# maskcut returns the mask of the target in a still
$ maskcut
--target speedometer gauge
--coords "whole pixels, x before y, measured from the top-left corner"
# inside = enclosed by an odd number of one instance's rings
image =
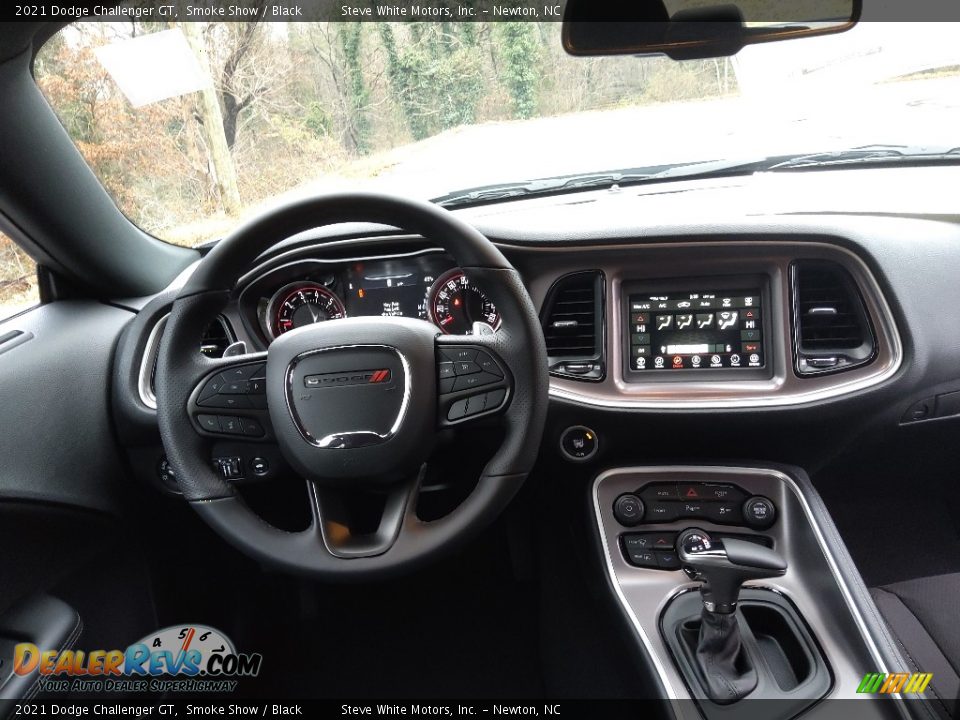
[[[474,323],[479,322],[487,325],[494,330],[500,326],[501,318],[493,302],[488,299],[485,294],[470,282],[461,270],[453,269],[444,274],[437,280],[429,291],[428,298],[431,319],[445,334],[472,334]]]
[[[310,282],[298,282],[283,288],[275,294],[268,309],[272,334],[276,337],[295,328],[327,320],[345,318],[346,314],[342,301],[332,292],[322,285]]]

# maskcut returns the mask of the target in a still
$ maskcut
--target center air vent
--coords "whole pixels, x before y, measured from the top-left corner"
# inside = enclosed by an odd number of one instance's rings
[[[797,372],[801,375],[819,374],[849,369],[870,362],[875,355],[876,343],[858,287],[847,271],[836,263],[820,261],[798,261],[791,266],[793,295],[794,345]]]
[[[541,314],[541,321],[548,355],[550,372],[554,375],[594,381],[602,379],[605,373],[604,350],[604,277],[600,271],[585,271],[564,276],[555,282],[548,292]]]

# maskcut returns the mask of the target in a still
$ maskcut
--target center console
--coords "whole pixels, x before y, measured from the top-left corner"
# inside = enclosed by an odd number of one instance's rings
[[[685,716],[713,718],[738,717],[750,709],[767,718],[814,717],[836,710],[821,700],[864,698],[856,691],[866,672],[908,667],[877,617],[873,604],[814,488],[799,470],[752,467],[706,466],[640,466],[607,470],[594,479],[593,496],[596,525],[609,581],[642,649],[663,687],[663,692]],[[900,717],[902,703],[877,702],[859,708],[871,717]]]

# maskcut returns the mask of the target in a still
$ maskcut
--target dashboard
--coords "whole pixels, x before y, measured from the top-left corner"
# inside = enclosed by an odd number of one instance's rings
[[[262,347],[280,335],[306,325],[349,317],[366,316],[393,316],[422,319],[434,323],[442,333],[466,335],[487,329],[494,331],[500,326],[501,318],[497,308],[448,256],[439,250],[427,250],[333,260],[315,257],[307,257],[272,268],[246,280],[238,302],[238,308],[245,324]]]

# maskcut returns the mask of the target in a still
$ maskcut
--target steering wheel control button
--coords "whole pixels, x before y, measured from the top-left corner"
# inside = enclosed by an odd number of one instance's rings
[[[446,348],[440,351],[441,353],[446,360],[453,362],[471,362],[475,360],[479,350],[472,348]]]
[[[236,435],[240,435],[244,434],[243,428],[240,419],[236,417],[224,416],[220,416],[219,418],[221,430],[223,433]]]
[[[459,376],[462,375],[468,375],[481,372],[481,368],[477,363],[470,361],[458,361],[453,363],[455,374]]]
[[[482,371],[493,374],[499,377],[503,377],[503,373],[497,364],[490,355],[480,349],[477,354],[475,361]]]
[[[250,468],[254,475],[261,477],[268,475],[270,466],[269,462],[266,458],[256,457],[250,461]]]
[[[447,414],[447,419],[451,421],[462,419],[467,415],[470,398],[466,398],[454,402],[449,408]]]
[[[238,382],[247,380],[254,376],[259,370],[262,377],[264,365],[245,365],[233,367],[220,374],[226,382]]]
[[[197,420],[201,428],[209,432],[214,432],[218,433],[221,432],[221,424],[220,426],[219,416],[202,414],[197,416]]]
[[[644,503],[636,495],[630,494],[625,494],[620,496],[615,500],[613,508],[614,515],[617,521],[624,526],[631,527],[641,523],[643,519],[645,511]]]
[[[459,374],[454,383],[454,391],[466,390],[500,382],[502,378],[489,373],[474,371],[474,374]],[[474,365],[473,362],[468,364]]]
[[[455,377],[454,362],[440,362],[438,365],[438,379],[442,380],[446,379]]]
[[[744,521],[749,527],[757,529],[765,529],[770,527],[774,523],[776,516],[776,508],[773,502],[768,498],[761,496],[755,496],[748,499],[743,505],[743,515]]]
[[[577,462],[584,462],[590,460],[598,451],[598,441],[596,433],[592,430],[584,426],[571,426],[562,433],[560,440],[560,450],[570,460]]]
[[[254,437],[261,437],[265,434],[262,425],[255,418],[240,417],[239,420],[242,431],[245,436]]]

